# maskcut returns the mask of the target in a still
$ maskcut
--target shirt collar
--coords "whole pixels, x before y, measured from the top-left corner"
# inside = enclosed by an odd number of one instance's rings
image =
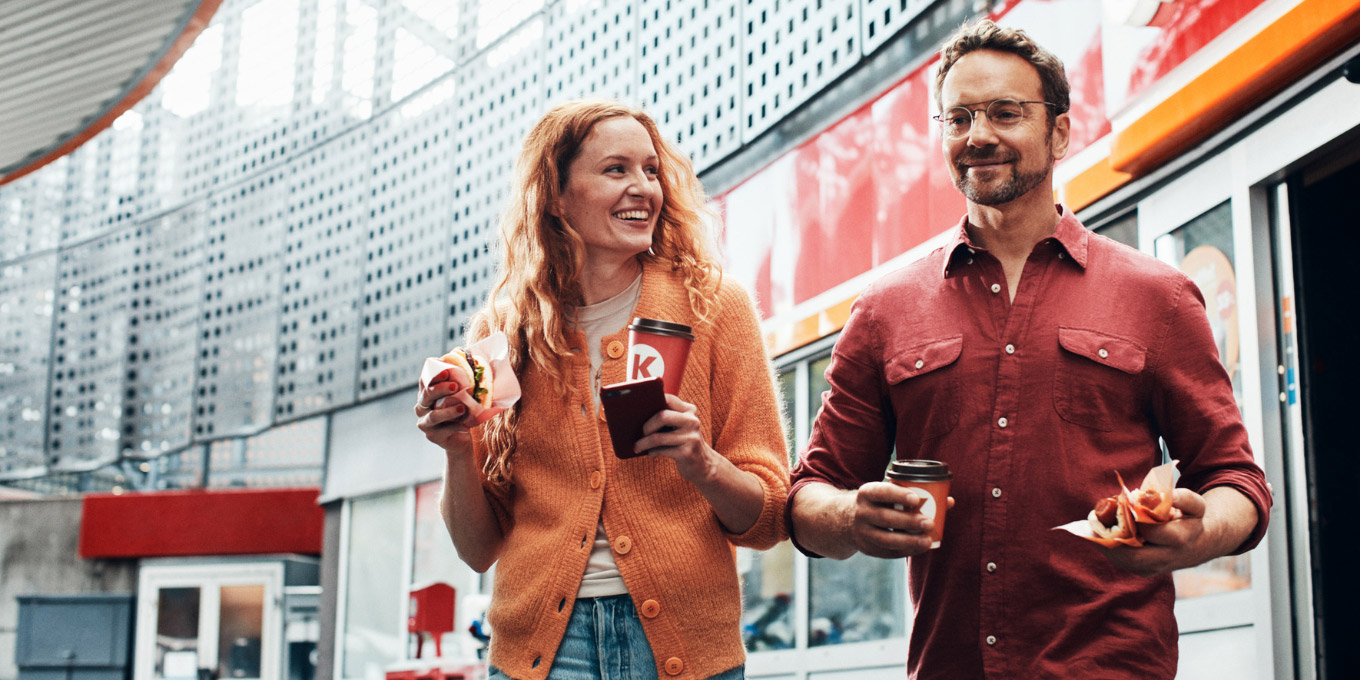
[[[1066,252],[1076,264],[1084,269],[1086,266],[1090,233],[1070,211],[1060,204],[1056,206],[1061,216],[1052,237],[1060,248]],[[945,255],[942,267],[942,275],[947,277],[957,258],[970,258],[979,247],[972,243],[966,229],[968,216],[964,215],[954,228],[953,235],[944,247]]]

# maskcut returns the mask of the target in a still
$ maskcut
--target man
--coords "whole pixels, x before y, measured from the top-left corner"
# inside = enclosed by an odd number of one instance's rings
[[[917,612],[909,649],[909,672],[914,678],[1049,677],[1169,679],[1176,673],[1178,636],[1170,571],[1255,547],[1265,531],[1271,499],[1261,468],[1254,463],[1228,377],[1218,360],[1201,293],[1185,276],[1162,263],[1086,230],[1069,211],[1052,203],[1053,163],[1065,155],[1069,139],[1068,86],[1061,62],[1020,32],[984,21],[959,31],[944,47],[936,83],[945,160],[969,210],[946,247],[872,285],[856,302],[827,371],[828,391],[795,476],[788,503],[792,535],[803,552],[843,559],[857,551],[881,558],[909,557],[909,589]],[[1134,485],[1161,457],[1160,437],[1182,473],[1172,499],[1182,517],[1160,526],[1140,526],[1144,548],[1104,548],[1051,528],[1086,516],[1098,499],[1117,493],[1116,471]],[[943,460],[953,471],[952,504],[941,547],[932,551],[920,495],[881,481],[895,447],[897,458]]]

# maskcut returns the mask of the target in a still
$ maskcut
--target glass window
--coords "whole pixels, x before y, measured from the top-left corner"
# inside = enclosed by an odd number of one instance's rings
[[[1242,387],[1239,380],[1239,334],[1231,208],[1231,201],[1226,201],[1155,241],[1155,255],[1161,260],[1177,267],[1196,283],[1205,299],[1209,323],[1217,344],[1219,356],[1233,382],[1234,395],[1240,407],[1243,402]],[[1245,554],[1220,558],[1194,568],[1174,572],[1177,599],[1185,599],[1249,588],[1251,583],[1250,560]]]
[[[829,385],[825,377],[825,373],[831,362],[831,356],[827,355],[809,362],[808,375],[809,384],[808,389],[808,407],[809,431],[811,431],[811,423],[815,422],[815,418],[822,405],[822,394],[830,389]]]
[[[795,413],[797,388],[797,372],[795,367],[788,367],[785,371],[779,374],[778,385],[782,402],[782,413],[784,417],[784,425],[787,451],[791,465],[795,464],[798,456],[798,443],[796,437]]]
[[[403,538],[404,490],[353,500],[350,505],[350,524],[346,560],[347,578],[344,584],[345,612],[343,635],[344,655],[343,677],[382,680],[385,667],[402,657],[404,649],[403,623],[400,611],[402,592],[405,585],[402,572]]]
[[[1132,211],[1124,215],[1094,229],[1093,231],[1135,249],[1139,248],[1138,235],[1138,224],[1136,211]]]
[[[261,644],[263,628],[264,585],[240,585],[236,586],[223,586],[220,590],[220,620],[218,650],[218,678],[259,678],[261,674]]]
[[[809,577],[809,647],[904,637],[906,612],[905,565],[904,560],[885,560],[857,554],[846,561],[824,559],[810,560]]]
[[[160,588],[157,601],[155,677],[167,680],[193,679],[197,677],[198,661],[197,655],[198,647],[201,593],[199,587]]]
[[[793,615],[796,596],[795,581],[795,566],[796,552],[791,543],[785,540],[768,551],[759,552],[744,548],[737,550],[738,568],[742,581],[743,603],[742,626],[743,637],[748,651],[762,651],[794,648],[795,636]]]
[[[478,590],[479,576],[458,557],[439,510],[439,501],[443,487],[443,481],[435,481],[417,486],[414,524],[414,555],[411,588],[422,587],[431,583],[440,582],[453,586],[456,594],[455,605],[461,612],[456,616],[454,632],[445,634],[441,641],[443,656],[473,657],[478,646],[466,632],[468,625],[482,614],[479,606],[477,611],[466,611],[470,602],[477,598],[468,597]]]

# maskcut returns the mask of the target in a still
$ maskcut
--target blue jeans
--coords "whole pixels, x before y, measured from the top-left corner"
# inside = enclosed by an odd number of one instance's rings
[[[563,638],[558,648],[547,679],[552,680],[657,680],[656,666],[651,648],[646,638],[635,606],[627,594],[607,597],[578,599],[575,603]],[[713,676],[710,680],[744,680],[744,665]],[[495,667],[490,667],[490,680],[509,680],[509,676]]]

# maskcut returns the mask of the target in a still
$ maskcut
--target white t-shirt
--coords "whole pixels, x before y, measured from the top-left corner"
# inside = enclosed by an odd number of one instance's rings
[[[638,277],[626,288],[617,295],[595,304],[583,306],[577,309],[578,330],[584,332],[591,364],[592,392],[596,410],[600,408],[599,395],[601,370],[603,361],[601,341],[604,336],[617,332],[629,323],[633,311],[640,297],[642,277],[640,273]],[[601,518],[597,523],[597,532],[578,592],[577,598],[592,598],[627,594],[628,590],[619,572]]]

